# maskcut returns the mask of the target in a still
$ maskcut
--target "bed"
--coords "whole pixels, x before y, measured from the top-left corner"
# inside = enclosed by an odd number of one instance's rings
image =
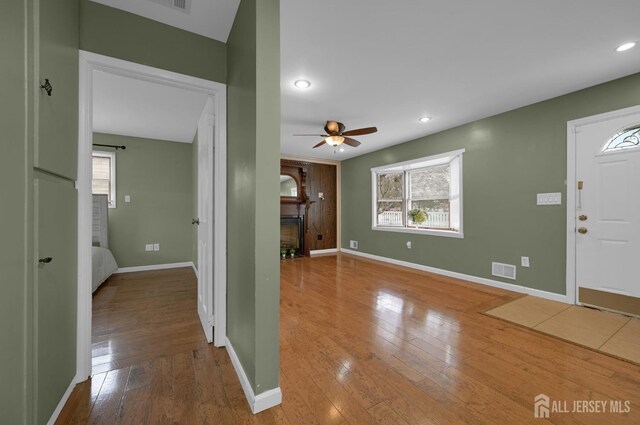
[[[92,238],[92,292],[95,292],[102,283],[118,269],[116,261],[108,247],[108,200],[106,195],[93,195],[93,215]]]

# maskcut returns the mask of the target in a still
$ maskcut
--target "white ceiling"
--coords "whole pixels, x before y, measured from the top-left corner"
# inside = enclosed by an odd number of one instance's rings
[[[280,0],[281,18],[282,154],[340,160],[349,158],[447,129],[485,117],[547,99],[640,71],[640,46],[623,53],[615,53],[615,47],[629,40],[640,41],[640,3],[636,0],[605,1],[601,0],[486,0],[482,1],[456,0],[441,1],[429,0]],[[192,0],[190,15],[147,0],[92,0],[226,42],[240,0]],[[357,148],[345,147],[345,152],[336,152],[328,146],[312,149],[320,137],[292,137],[294,133],[322,133],[325,120],[342,121],[348,129],[377,125],[379,133],[357,137],[363,144]],[[163,126],[166,140],[173,114],[169,111],[153,125],[135,125],[120,108],[112,112],[114,117],[96,116],[98,125],[105,127],[137,127],[136,131]],[[151,110],[139,103],[141,98],[122,91],[121,96],[129,96],[123,104],[132,105],[151,119]],[[311,89],[300,90],[293,87],[292,82],[302,78],[312,81]],[[417,121],[422,115],[434,118],[425,125]],[[181,110],[168,93],[153,99],[172,99],[172,105]],[[185,132],[176,128],[176,139],[186,140]],[[114,104],[118,99],[107,90],[103,93]],[[149,103],[156,108],[161,103]]]
[[[380,0],[281,0],[282,153],[341,160],[379,149],[640,71],[640,46],[623,53],[614,52],[615,47],[629,40],[640,40],[640,2],[633,0],[606,1],[598,0],[488,0],[480,1],[458,0],[437,1],[413,0],[396,1]],[[327,119],[342,121],[348,129],[377,125],[379,133],[355,137],[363,143],[357,148],[345,147],[345,152],[334,154],[331,147],[310,148],[322,139],[315,137],[292,137],[293,133],[321,133]],[[292,82],[301,78],[312,81],[311,89],[300,90],[293,87]],[[422,125],[417,119],[424,114],[434,119]]]
[[[93,81],[94,98],[93,107],[93,127],[96,132],[188,143],[192,143],[207,97],[204,93],[172,87],[102,72],[94,72]]]
[[[191,0],[191,8],[189,14],[158,3],[163,0],[92,0],[92,1],[116,8],[185,30],[226,43],[233,24],[240,0]],[[172,0],[164,0],[169,2]]]

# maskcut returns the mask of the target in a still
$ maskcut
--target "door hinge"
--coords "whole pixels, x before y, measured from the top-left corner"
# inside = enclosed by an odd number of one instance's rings
[[[208,321],[210,326],[215,326],[215,317],[213,316],[209,316]]]

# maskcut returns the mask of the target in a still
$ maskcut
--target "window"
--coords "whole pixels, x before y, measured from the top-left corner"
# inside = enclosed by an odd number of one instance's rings
[[[609,139],[605,145],[603,152],[615,151],[632,148],[636,148],[640,147],[640,126],[636,125],[619,132]]]
[[[115,152],[92,151],[92,194],[104,195],[108,195],[108,204],[109,208],[116,208],[116,194],[115,171]]]
[[[447,153],[380,167],[372,168],[373,200],[373,230],[379,230],[457,237],[463,237],[462,228],[462,161],[464,149]]]

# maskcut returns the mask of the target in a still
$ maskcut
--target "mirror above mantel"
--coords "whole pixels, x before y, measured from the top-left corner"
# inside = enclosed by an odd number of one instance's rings
[[[298,194],[298,186],[296,180],[290,175],[280,175],[280,196],[283,197],[293,198],[297,198]]]
[[[305,190],[305,183],[307,168],[306,163],[294,161],[281,161],[280,182],[280,197],[281,203],[285,203],[304,204],[308,199]]]

